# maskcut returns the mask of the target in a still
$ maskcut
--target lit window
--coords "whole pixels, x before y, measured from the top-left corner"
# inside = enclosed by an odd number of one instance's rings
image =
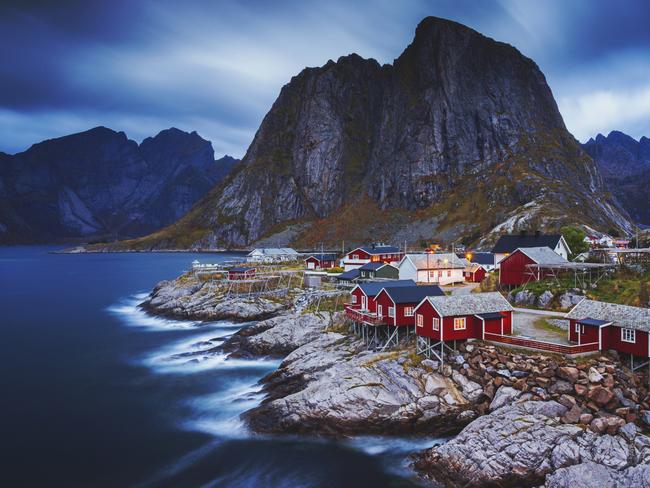
[[[418,327],[423,327],[423,316],[420,314],[419,313],[416,317],[416,323]]]
[[[454,330],[462,330],[466,329],[466,320],[463,316],[463,318],[454,318]]]
[[[434,330],[438,331],[440,326],[440,320],[437,318],[433,318],[432,322],[432,326],[433,330]]]
[[[404,314],[404,315],[408,317],[412,317],[414,314],[414,307],[405,307]]]
[[[634,329],[622,328],[621,331],[621,340],[624,342],[635,343],[636,341],[636,332]]]
[[[388,310],[388,316],[391,317],[395,317],[395,311],[394,307],[389,307]]]

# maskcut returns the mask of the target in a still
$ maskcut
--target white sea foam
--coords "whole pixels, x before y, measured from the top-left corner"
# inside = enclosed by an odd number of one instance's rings
[[[138,327],[156,331],[167,331],[173,329],[184,329],[193,328],[202,324],[198,321],[183,321],[167,319],[162,317],[150,315],[138,306],[148,295],[146,292],[140,294],[136,294],[123,300],[116,304],[112,305],[107,308],[108,312],[121,318],[126,325],[134,327]]]
[[[408,438],[372,436],[361,436],[353,438],[348,441],[349,446],[371,455],[389,454],[405,455],[415,451],[428,448],[438,443],[442,443],[446,442],[446,438],[421,437]]]

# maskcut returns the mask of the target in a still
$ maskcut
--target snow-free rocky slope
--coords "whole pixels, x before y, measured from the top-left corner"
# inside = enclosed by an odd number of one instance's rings
[[[629,228],[629,222],[606,193],[596,165],[567,130],[539,66],[511,46],[486,37],[458,23],[429,16],[418,25],[414,40],[391,65],[379,65],[376,61],[351,54],[317,68],[307,68],[285,85],[257,132],[240,168],[204,199],[175,226],[127,245],[144,249],[174,247],[186,234],[194,236],[192,247],[243,246],[273,235],[277,241],[307,246],[319,242],[378,240],[382,238],[414,241],[436,235],[447,241],[461,237],[468,243],[492,231],[510,231],[528,227],[547,229],[570,223],[585,223],[596,229]]]
[[[146,139],[139,145],[124,134],[104,127],[98,127],[91,130],[35,144],[26,151],[12,156],[0,153],[0,243],[20,243],[99,239],[108,240],[143,235],[170,224],[182,216],[233,168],[237,161],[227,156],[215,162],[212,145],[195,132],[189,133],[172,128]]]

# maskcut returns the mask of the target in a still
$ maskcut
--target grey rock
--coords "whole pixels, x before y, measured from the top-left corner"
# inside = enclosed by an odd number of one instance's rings
[[[539,296],[538,301],[538,306],[541,308],[547,308],[552,300],[553,300],[554,296],[552,292],[548,290],[546,290]]]
[[[521,395],[521,391],[515,389],[511,387],[505,386],[501,386],[495,393],[494,397],[489,406],[490,411],[496,410],[504,406],[509,405],[517,399]]]

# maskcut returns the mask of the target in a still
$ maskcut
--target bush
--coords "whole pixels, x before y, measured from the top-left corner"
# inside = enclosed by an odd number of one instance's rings
[[[334,268],[329,268],[325,270],[328,273],[340,273],[344,272],[344,268],[340,267],[332,267]]]

